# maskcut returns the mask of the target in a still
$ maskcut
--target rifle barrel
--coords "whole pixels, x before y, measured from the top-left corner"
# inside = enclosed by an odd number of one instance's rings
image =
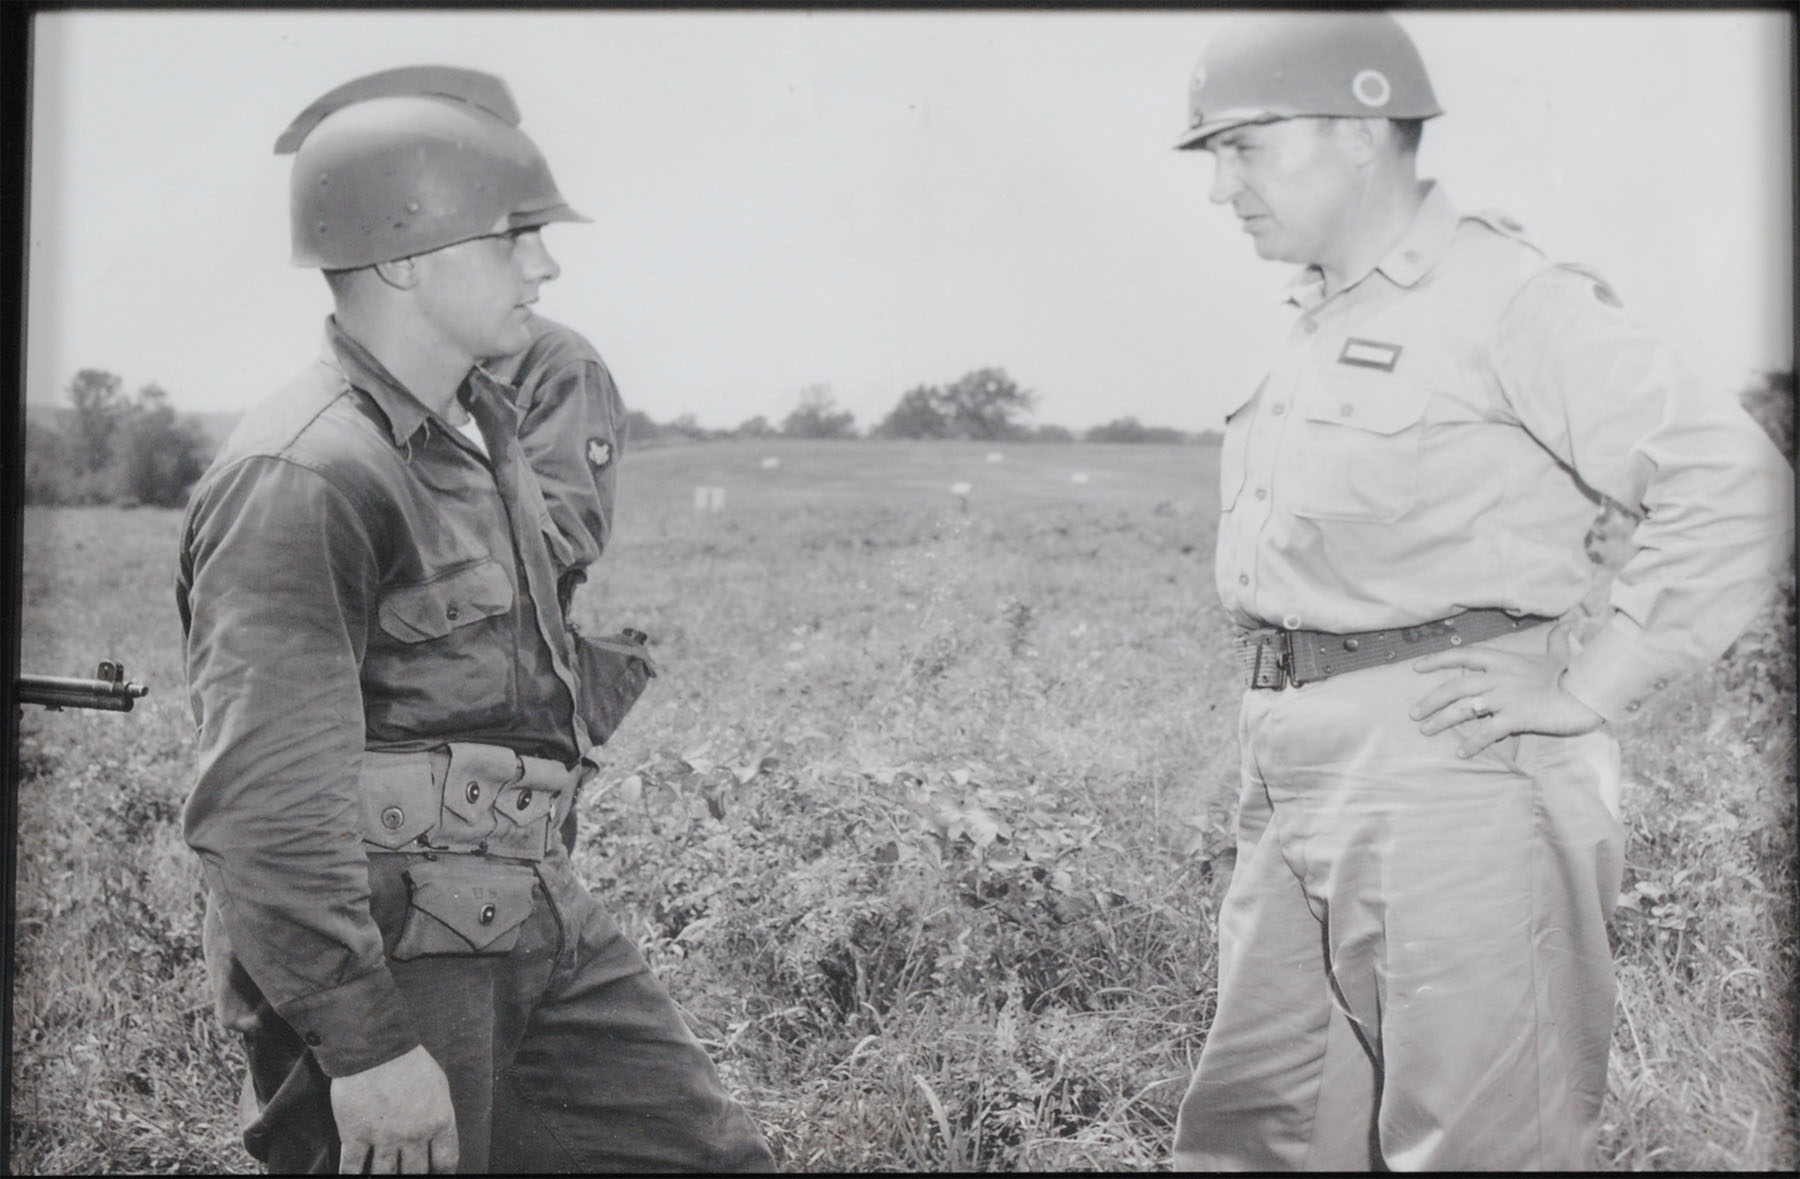
[[[106,680],[34,675],[20,675],[18,679],[17,703],[41,705],[50,708],[74,707],[126,712],[132,710],[135,698],[148,695],[148,687],[135,683]]]

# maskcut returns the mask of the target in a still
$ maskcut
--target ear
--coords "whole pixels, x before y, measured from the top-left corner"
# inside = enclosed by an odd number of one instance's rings
[[[1349,159],[1358,166],[1365,166],[1377,158],[1390,136],[1391,130],[1386,119],[1353,117],[1342,117],[1333,120],[1332,133]]]
[[[375,264],[373,268],[377,276],[389,286],[399,290],[410,290],[418,284],[420,276],[415,258],[407,257],[399,259]]]

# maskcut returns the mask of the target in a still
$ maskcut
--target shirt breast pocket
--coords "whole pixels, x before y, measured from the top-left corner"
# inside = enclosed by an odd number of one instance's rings
[[[1433,390],[1430,386],[1391,374],[1337,373],[1300,411],[1300,428],[1285,473],[1285,497],[1294,515],[1317,520],[1380,523],[1395,523],[1414,508],[1420,493],[1420,447]]]
[[[377,613],[382,631],[402,643],[417,643],[446,637],[457,629],[510,611],[514,597],[513,584],[505,567],[492,557],[485,557],[451,568],[424,580],[390,587],[379,601]]]

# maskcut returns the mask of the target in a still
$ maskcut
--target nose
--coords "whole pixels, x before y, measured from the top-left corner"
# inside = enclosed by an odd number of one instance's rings
[[[1227,156],[1215,153],[1212,158],[1214,171],[1212,184],[1209,193],[1210,202],[1216,204],[1225,204],[1231,201],[1242,188],[1235,168],[1229,161]]]
[[[520,234],[518,238],[519,256],[523,272],[528,281],[539,283],[551,281],[560,276],[560,267],[550,253],[538,232]]]

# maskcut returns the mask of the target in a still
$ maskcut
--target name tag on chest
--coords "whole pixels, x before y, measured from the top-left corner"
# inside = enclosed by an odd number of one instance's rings
[[[1402,345],[1350,337],[1346,339],[1338,360],[1342,364],[1390,372],[1394,370],[1402,350]]]

